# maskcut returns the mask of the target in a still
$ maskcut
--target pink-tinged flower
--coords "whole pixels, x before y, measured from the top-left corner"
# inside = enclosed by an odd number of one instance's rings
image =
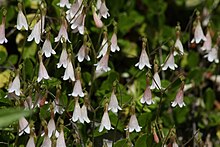
[[[111,40],[111,51],[113,52],[121,50],[120,49],[117,43],[117,37],[116,33],[113,33]]]
[[[17,74],[14,80],[10,85],[8,91],[9,93],[16,92],[14,93],[18,96],[20,96],[21,92],[20,87],[20,83],[19,74]]]
[[[138,66],[141,71],[144,67],[144,66],[148,66],[146,67],[151,68],[151,65],[149,61],[149,58],[146,52],[145,48],[143,48],[140,56],[139,62],[134,65],[137,66]]]
[[[194,34],[194,38],[192,39],[191,43],[194,43],[194,41],[197,45],[201,40],[206,41],[206,37],[204,35],[201,25],[200,21],[197,21],[197,23]]]
[[[49,135],[45,135],[44,138],[43,142],[41,146],[42,147],[51,147],[52,143],[49,137],[47,136]]]
[[[155,130],[153,133],[154,141],[157,143],[159,143],[159,138]]]
[[[84,104],[81,109],[81,116],[83,120],[84,121],[88,123],[90,123],[90,121],[87,114],[87,108],[85,104]]]
[[[73,122],[75,122],[79,120],[81,123],[84,123],[84,119],[83,119],[81,114],[81,110],[80,106],[78,102],[78,98],[76,98],[75,103],[74,111],[71,119],[72,119]]]
[[[18,13],[17,20],[17,26],[16,26],[18,30],[20,30],[24,27],[25,30],[28,30],[28,26],[26,18],[23,13],[21,9],[20,9]]]
[[[56,127],[55,122],[53,118],[51,118],[48,123],[48,137],[50,138],[52,135],[54,131],[56,137],[60,136],[59,135],[59,133],[56,129]]]
[[[99,70],[106,72],[110,71],[110,68],[108,67],[109,53],[106,53],[97,64],[94,65],[97,66],[96,69],[96,71],[100,71]]]
[[[26,147],[35,147],[35,145],[34,138],[31,134],[30,137],[27,143]]]
[[[183,55],[184,53],[184,51],[182,43],[179,38],[178,36],[176,40],[174,47],[179,51],[174,51],[174,56],[176,56],[178,54]]]
[[[77,16],[77,17],[74,21],[71,26],[71,29],[78,31],[79,31],[79,33],[83,35],[84,33],[84,26],[86,14],[82,13],[81,14]]]
[[[184,90],[184,85],[183,82],[180,88],[177,93],[175,100],[172,102],[171,103],[172,105],[170,106],[174,107],[178,104],[181,109],[184,105],[185,107],[185,103],[183,101],[184,93],[183,88]]]
[[[102,132],[104,128],[108,130],[112,129],[111,128],[111,124],[108,113],[108,112],[107,108],[104,113],[102,118],[100,127],[99,128],[99,132]]]
[[[177,143],[176,142],[175,140],[172,144],[172,147],[179,147]]]
[[[107,139],[103,139],[103,146],[106,147],[112,147],[113,141]]]
[[[64,135],[63,129],[62,127],[60,134],[58,138],[57,137],[56,147],[66,147],[66,145]]]
[[[70,21],[73,22],[79,14],[81,14],[83,9],[82,0],[76,0],[75,3],[72,4],[70,9],[66,11],[66,18],[70,23]]]
[[[32,98],[33,97],[29,96],[25,99],[24,104],[25,109],[28,109],[29,110],[33,108],[34,106],[32,102]]]
[[[140,132],[142,127],[139,126],[138,121],[135,114],[132,114],[129,121],[128,128],[125,129],[126,131],[128,129],[130,131],[128,132],[133,132],[135,129],[136,132]]]
[[[161,65],[162,67],[163,65],[162,70],[167,70],[168,66],[171,70],[175,70],[175,68],[179,67],[175,64],[174,57],[173,53],[170,53],[168,59],[167,58],[166,63]]]
[[[57,5],[61,7],[65,7],[65,5],[68,9],[69,8],[71,7],[71,3],[70,5],[69,0],[60,0],[60,1]]]
[[[70,58],[69,57],[67,67],[64,74],[63,79],[64,80],[72,79],[70,80],[75,81],[75,76],[73,66]]]
[[[108,106],[108,110],[110,110],[114,113],[117,113],[119,111],[117,110],[122,110],[120,106],[118,105],[118,101],[114,91],[113,89],[110,99],[110,101]]]
[[[68,55],[66,49],[67,48],[63,48],[62,52],[61,53],[60,60],[59,58],[59,63],[57,64],[57,68],[60,68],[62,66],[65,68],[67,68],[68,60]]]
[[[140,101],[143,105],[145,102],[149,105],[154,104],[154,101],[152,99],[152,94],[150,88],[150,87],[148,84],[145,90],[144,94]]]
[[[39,44],[41,40],[41,35],[44,31],[45,17],[46,16],[42,16],[42,20],[41,18],[35,25],[31,33],[28,37],[27,41],[32,41],[34,39],[37,44]]]
[[[82,90],[81,81],[78,79],[77,79],[74,86],[73,91],[71,94],[68,94],[74,97],[81,96],[79,97],[84,97],[84,94]]]
[[[212,41],[209,29],[206,34],[206,41],[204,41],[203,46],[202,45],[201,50],[209,52],[210,51],[212,47],[211,48],[212,44]]]
[[[204,57],[208,59],[209,62],[213,62],[214,60],[215,63],[219,63],[218,55],[218,51],[219,47],[216,45],[209,51],[208,52]]]
[[[109,10],[106,6],[105,2],[104,0],[101,4],[99,11],[99,15],[106,19],[108,19],[106,18],[110,16],[110,14],[108,12]]]
[[[101,6],[102,2],[102,0],[97,0],[96,7],[97,10],[99,10]]]
[[[1,25],[0,26],[0,44],[7,43],[8,41],[5,36],[5,17],[3,16]]]
[[[66,110],[63,108],[62,107],[60,104],[60,100],[59,99],[55,99],[52,104],[53,104],[54,108],[54,114],[59,113],[60,114],[64,114],[62,113]]]
[[[56,53],[52,48],[52,47],[51,43],[49,39],[46,39],[43,45],[42,50],[42,54],[45,54],[46,57],[50,57],[52,53],[53,54],[57,54]]]
[[[63,20],[63,22],[61,26],[57,37],[55,38],[55,42],[61,41],[61,43],[68,41],[70,43],[71,43],[68,37],[67,28],[67,24],[66,20]]]
[[[95,11],[93,11],[93,17],[95,24],[97,28],[102,28],[103,26],[103,22],[102,22],[100,17],[99,17]]]
[[[42,59],[40,59],[40,64],[39,68],[38,77],[37,81],[39,82],[43,79],[49,79],[50,78],[44,65],[42,61]]]
[[[102,40],[101,46],[101,50],[98,55],[97,58],[101,58],[100,57],[105,55],[107,52],[108,48],[108,44],[107,35],[104,35],[103,42]]]
[[[158,72],[155,72],[152,80],[152,86],[151,84],[150,89],[155,89],[155,88],[159,90],[161,89],[161,82]]]
[[[79,62],[81,62],[85,59],[88,61],[90,61],[90,58],[88,54],[88,50],[87,46],[83,44],[79,50],[76,56]]]
[[[30,129],[28,121],[23,117],[22,116],[19,120],[19,136],[21,136],[24,132],[28,134],[30,134]]]

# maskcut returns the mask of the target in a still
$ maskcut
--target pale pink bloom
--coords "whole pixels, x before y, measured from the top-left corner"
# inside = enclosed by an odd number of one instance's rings
[[[56,129],[56,127],[55,122],[53,118],[51,118],[48,123],[48,137],[50,138],[52,135],[54,131],[56,137],[60,136],[59,135],[59,133]]]
[[[81,13],[81,14],[77,16],[77,17],[74,21],[71,26],[71,29],[79,31],[79,33],[83,35],[84,33],[84,27],[85,19],[86,15],[83,13]]]
[[[46,16],[42,16],[42,20],[41,18],[35,25],[31,33],[28,37],[27,41],[32,41],[34,39],[37,44],[39,44],[41,40],[41,35],[44,31],[44,25],[45,19],[44,21],[45,17]]]
[[[184,94],[183,87],[181,87],[177,93],[175,100],[172,102],[171,103],[172,105],[170,106],[174,107],[178,104],[181,109],[184,105],[185,107],[185,103],[183,101]]]
[[[77,79],[74,86],[73,91],[71,94],[68,94],[75,97],[80,96],[80,97],[84,97],[84,94],[82,90],[81,81],[78,79]]]
[[[52,48],[52,47],[51,43],[49,39],[46,39],[43,45],[42,50],[42,54],[45,54],[46,57],[50,57],[52,53],[53,54],[57,54],[56,53]]]
[[[131,115],[128,126],[129,127],[124,130],[127,130],[128,128],[129,132],[133,132],[135,129],[136,132],[140,132],[142,127],[139,126],[138,121],[135,114]]]
[[[44,65],[42,61],[42,58],[40,61],[39,72],[38,73],[38,77],[37,81],[39,82],[43,79],[49,79],[50,78]]]
[[[53,104],[54,108],[54,114],[57,113],[61,114],[65,111],[64,108],[63,109],[61,105],[60,107],[60,100],[59,99],[55,99],[52,104]]]
[[[76,56],[79,62],[81,62],[85,59],[88,61],[90,61],[90,56],[89,58],[87,46],[83,44],[79,50]]]
[[[109,117],[108,112],[106,109],[105,111],[102,118],[100,127],[99,128],[99,132],[102,132],[104,128],[108,130],[112,129],[111,128],[111,123]]]
[[[18,30],[21,30],[23,26],[25,29],[26,30],[28,30],[28,26],[26,18],[23,13],[22,10],[19,10],[17,18],[17,26],[16,26]]]
[[[119,111],[117,110],[122,110],[120,106],[118,105],[118,101],[114,91],[113,89],[110,99],[110,101],[108,106],[108,110],[110,110],[114,113],[117,113]]]
[[[142,104],[146,103],[145,102],[149,105],[154,104],[154,101],[152,99],[152,94],[150,88],[150,86],[147,86],[143,95],[143,96],[140,101],[141,101]]]
[[[71,118],[73,122],[75,122],[79,120],[81,123],[84,123],[84,119],[82,117],[81,110],[80,106],[78,102],[78,97],[75,102],[74,112],[73,113],[72,118]]]
[[[52,144],[50,139],[47,134],[46,136],[45,134],[43,142],[41,146],[42,147],[51,147]]]
[[[172,144],[172,147],[179,147],[177,143],[176,142],[175,140]]]
[[[158,72],[155,72],[152,80],[152,86],[151,84],[150,89],[155,89],[155,88],[159,90],[161,89],[161,82]]]
[[[9,94],[10,93],[15,92],[16,95],[19,96],[20,96],[21,92],[20,87],[20,83],[19,74],[17,74],[15,78],[11,84],[10,85],[8,89]]]
[[[19,136],[21,136],[24,132],[28,134],[30,134],[30,129],[28,121],[23,117],[22,116],[19,120]]]
[[[101,4],[99,11],[99,16],[104,18],[107,19],[107,17],[111,16],[110,15],[108,12],[109,10],[106,6],[105,2],[104,0]]]
[[[0,26],[0,44],[7,43],[8,41],[5,36],[5,17],[3,17],[2,20],[2,22]]]
[[[90,121],[87,114],[87,109],[86,105],[83,105],[81,109],[81,116],[83,120],[84,121],[88,123],[90,123]]]
[[[143,47],[140,57],[139,62],[134,65],[137,66],[138,66],[141,71],[144,67],[144,66],[148,66],[146,67],[151,68],[151,64],[150,64],[148,55],[147,54],[145,49]]]
[[[162,66],[162,70],[167,70],[168,66],[171,70],[175,70],[175,68],[179,67],[175,64],[174,57],[173,53],[170,53],[168,59],[167,59],[165,64],[162,64],[163,68]]]
[[[34,138],[31,134],[30,137],[27,143],[26,147],[35,147],[35,145]]]
[[[201,25],[200,21],[198,21],[196,26],[194,34],[194,38],[192,39],[191,43],[194,43],[194,41],[197,45],[201,40],[206,41],[206,37],[204,35]]]
[[[208,51],[210,51],[212,47],[211,48],[212,44],[212,41],[209,29],[206,34],[206,41],[204,41],[203,46],[202,45],[201,50],[206,51],[210,52]]]
[[[62,66],[65,68],[67,68],[68,60],[68,55],[66,49],[67,48],[63,48],[63,49],[61,53],[60,60],[59,58],[59,63],[57,63],[57,68],[60,68]]]
[[[82,0],[76,0],[75,3],[72,4],[70,9],[66,11],[66,17],[69,22],[71,22],[69,21],[73,22],[79,14],[81,14],[83,9]]]
[[[66,20],[64,20],[60,28],[58,35],[55,39],[55,42],[61,41],[61,43],[68,41],[70,43],[71,43],[68,37],[67,28],[67,24]]]
[[[110,71],[110,68],[108,66],[109,55],[110,54],[106,53],[97,64],[94,65],[97,66],[96,69],[96,71],[102,70],[102,71],[106,72]]]
[[[219,63],[218,54],[218,49],[219,49],[217,45],[216,45],[209,51],[208,52],[204,57],[207,58],[209,62],[213,62],[214,60],[215,63]]]
[[[65,71],[63,78],[63,80],[65,80],[72,79],[70,80],[75,81],[75,76],[73,66],[71,60],[72,59],[68,59],[68,63],[66,68]]]
[[[159,143],[159,138],[155,130],[153,133],[154,141],[157,143]]]
[[[103,26],[103,22],[102,22],[100,17],[99,17],[95,11],[93,11],[93,17],[95,24],[97,28],[102,28]]]
[[[111,51],[113,52],[121,50],[120,49],[117,43],[117,37],[116,33],[113,33],[111,40]]]
[[[174,51],[174,56],[176,56],[178,54],[183,55],[184,53],[184,51],[182,43],[179,38],[178,36],[177,38],[174,46],[177,50],[178,48],[178,51]]]
[[[68,9],[69,8],[71,7],[71,3],[70,5],[69,0],[60,0],[60,3],[56,4],[61,7],[65,7],[65,5]]]
[[[63,129],[62,128],[59,136],[57,139],[56,146],[57,147],[66,147],[64,135]]]
[[[97,58],[101,58],[100,57],[105,55],[107,53],[108,47],[108,41],[106,36],[105,35],[101,44],[101,50],[98,55]]]
[[[99,10],[101,6],[102,2],[102,0],[97,0],[96,6],[97,10]]]

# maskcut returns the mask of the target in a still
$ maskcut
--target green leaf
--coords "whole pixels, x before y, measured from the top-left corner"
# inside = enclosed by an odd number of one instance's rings
[[[127,143],[127,139],[121,139],[123,140],[118,140],[114,145],[114,147],[128,147]]]
[[[135,144],[135,147],[147,147],[147,141],[146,143],[147,138],[147,134],[143,134],[145,135],[140,136],[137,140]]]
[[[8,63],[11,65],[15,65],[17,63],[18,59],[18,55],[13,54],[11,55],[10,55],[8,59]]]
[[[30,111],[28,111],[18,108],[4,108],[0,109],[0,127],[5,127],[12,123],[13,122],[18,120],[22,117],[25,117],[29,115],[30,113]]]
[[[23,69],[23,76],[24,74],[27,78],[31,79],[31,78],[33,74],[34,68],[32,63],[30,59],[25,59]]]
[[[2,45],[0,45],[0,64],[3,64],[7,58],[8,54],[6,48]]]
[[[209,110],[210,110],[214,107],[213,106],[216,96],[215,95],[215,91],[214,93],[213,89],[209,88],[207,88],[205,92],[205,98],[204,96],[205,99],[204,100],[206,109]]]

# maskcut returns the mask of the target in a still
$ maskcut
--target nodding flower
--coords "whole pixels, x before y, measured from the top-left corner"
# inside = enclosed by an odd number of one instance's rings
[[[52,49],[51,40],[50,42],[49,38],[47,38],[44,43],[42,49],[42,54],[46,54],[45,55],[47,58],[51,56],[51,54],[56,54],[56,52]]]
[[[197,44],[201,42],[200,41],[204,40],[202,41],[206,41],[206,38],[203,32],[200,21],[199,18],[200,20],[199,14],[197,17],[197,21],[196,24],[197,22],[194,33],[194,37],[191,42],[192,43],[196,42],[195,43]]]
[[[69,8],[71,7],[71,3],[70,5],[69,0],[60,0],[59,4],[58,2],[57,5],[61,7],[65,7],[65,5],[68,9]]]
[[[139,126],[137,118],[135,114],[132,114],[129,121],[128,128],[124,129],[127,130],[130,132],[133,132],[135,129],[136,132],[140,132],[142,127]]]
[[[23,13],[22,10],[22,6],[19,2],[18,6],[19,12],[18,10],[17,23],[16,27],[19,31],[20,30],[23,28],[26,30],[28,30],[28,24],[26,18]]]
[[[0,25],[0,44],[7,43],[8,41],[5,36],[5,23],[6,19],[4,15],[2,18],[2,23]]]
[[[172,102],[171,101],[171,106],[174,107],[177,105],[179,105],[179,106],[181,109],[184,105],[185,107],[185,104],[183,100],[184,94],[184,90],[183,92],[184,86],[184,81],[181,85],[181,86],[177,93],[175,100]]]
[[[67,28],[67,23],[65,19],[63,17],[63,20],[59,31],[58,35],[55,39],[55,42],[61,41],[61,43],[63,43],[67,41],[70,43],[71,43],[68,37]]]
[[[118,105],[118,101],[116,96],[115,93],[114,89],[113,89],[111,94],[110,101],[108,106],[108,110],[110,110],[114,113],[117,113],[119,111],[117,110],[122,110],[120,106]]]
[[[165,63],[160,66],[162,66],[162,70],[167,70],[168,68],[168,67],[172,70],[176,70],[174,69],[178,67],[175,63],[173,52],[171,52],[168,56]]]
[[[99,128],[99,132],[102,132],[105,127],[106,130],[110,130],[112,127],[111,128],[111,123],[109,118],[108,109],[108,105],[106,102],[105,106],[104,110],[105,108],[103,116],[101,120],[101,124]]]
[[[17,74],[15,78],[11,84],[10,85],[8,89],[9,94],[10,93],[15,92],[16,95],[19,96],[20,96],[21,92],[20,87],[20,83],[19,74]]]

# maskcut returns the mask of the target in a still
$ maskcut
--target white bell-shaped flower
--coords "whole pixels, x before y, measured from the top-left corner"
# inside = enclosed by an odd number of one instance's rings
[[[201,40],[206,41],[206,38],[203,32],[200,21],[198,21],[196,26],[194,34],[194,37],[191,42],[192,43],[196,42],[194,43],[198,44]]]
[[[175,70],[175,68],[179,67],[175,64],[174,57],[173,53],[171,53],[167,56],[169,56],[165,63],[165,64],[160,65],[162,66],[162,70],[167,70],[168,66],[171,70]]]
[[[111,16],[110,15],[108,12],[109,10],[106,6],[105,2],[104,0],[101,4],[99,11],[99,16],[104,18],[107,19],[107,17]]]
[[[88,50],[87,46],[83,44],[79,50],[76,56],[79,62],[81,62],[85,59],[88,61],[90,61],[90,58],[88,54]]]
[[[145,103],[149,105],[154,104],[154,101],[152,99],[152,94],[150,88],[151,87],[147,85],[147,86],[143,95],[143,96],[140,101],[141,101],[142,105],[143,104]]]
[[[26,147],[35,147],[35,145],[34,138],[31,134],[30,137],[26,145]]]
[[[144,66],[148,66],[146,67],[151,68],[151,65],[149,61],[149,58],[146,52],[145,48],[143,48],[140,56],[139,62],[136,64],[134,65],[137,66],[138,66],[141,71],[144,67]]]
[[[211,35],[209,29],[206,34],[206,41],[204,41],[203,46],[202,45],[201,50],[208,52],[212,49],[212,40]]]
[[[116,33],[113,33],[113,34],[111,38],[111,51],[113,52],[121,50],[120,49],[117,43],[117,37]]]
[[[5,36],[5,18],[3,15],[2,20],[2,22],[0,26],[0,44],[7,43],[8,41]]]
[[[70,57],[68,60],[67,68],[66,66],[65,72],[63,77],[63,81],[64,80],[72,79],[70,80],[75,81],[75,76],[73,67]]]
[[[19,136],[21,136],[24,132],[28,134],[30,134],[30,129],[28,121],[23,117],[22,116],[19,120]]]
[[[56,53],[52,48],[51,41],[48,39],[46,39],[43,45],[42,50],[42,54],[45,54],[46,57],[50,57],[52,53],[53,54],[57,54]]]
[[[62,66],[65,68],[67,68],[68,60],[68,56],[66,48],[63,48],[61,54],[59,61],[59,63],[57,63],[57,68],[60,68]]]
[[[109,117],[108,110],[105,110],[105,111],[101,120],[101,124],[99,128],[99,132],[102,132],[104,128],[108,130],[112,129],[111,128],[111,123]]]
[[[56,127],[55,122],[53,118],[51,118],[48,123],[48,128],[47,126],[48,130],[48,136],[50,139],[53,133],[54,132],[55,132],[55,136],[58,137],[59,135],[59,133],[56,129]]]
[[[61,131],[59,137],[57,138],[56,147],[66,147],[66,145],[64,135],[63,128],[61,128]]]
[[[18,13],[17,19],[17,23],[16,27],[19,31],[20,30],[24,27],[25,30],[28,30],[28,24],[26,18],[23,13],[21,9],[20,9]]]
[[[101,50],[98,55],[97,58],[101,58],[100,57],[105,55],[107,53],[108,47],[108,43],[107,36],[105,35],[101,44]]]
[[[82,13],[74,20],[74,21],[71,26],[71,29],[78,31],[79,31],[79,33],[83,35],[84,33],[84,26],[86,14]]]
[[[87,114],[87,108],[85,104],[84,104],[81,109],[81,116],[84,121],[88,123],[90,123],[90,121]]]
[[[155,88],[159,90],[161,89],[161,82],[158,72],[155,72],[152,80],[152,86],[151,84],[150,89],[155,89]]]
[[[67,24],[66,20],[63,20],[63,22],[61,26],[57,37],[55,38],[55,42],[61,41],[61,43],[68,41],[70,43],[71,43],[68,37],[67,28]]]
[[[174,45],[174,47],[179,51],[174,51],[174,56],[176,56],[178,54],[183,55],[184,53],[184,51],[182,43],[179,38],[178,36],[176,40],[176,41]]]
[[[215,63],[219,63],[218,52],[219,47],[216,45],[209,51],[208,52],[204,57],[208,59],[209,62],[213,62],[214,60]]]
[[[179,105],[179,106],[181,109],[184,105],[185,107],[185,104],[183,100],[184,94],[184,90],[183,92],[184,86],[183,84],[182,84],[180,89],[178,91],[175,99],[172,103],[171,101],[171,106],[174,107],[177,105]]]
[[[110,68],[108,67],[109,53],[106,53],[97,64],[94,65],[97,66],[96,69],[96,71],[101,71],[99,70],[106,72],[110,71]]]
[[[118,105],[118,101],[114,91],[114,89],[111,94],[110,101],[108,106],[108,110],[110,110],[114,113],[117,113],[119,111],[117,110],[122,110],[120,106]]]
[[[84,119],[82,117],[81,110],[78,100],[78,98],[76,98],[75,103],[74,111],[71,119],[72,119],[73,122],[75,122],[79,120],[81,123],[84,123]]]
[[[139,126],[138,121],[135,114],[132,114],[129,121],[128,128],[126,128],[127,131],[127,129],[130,131],[128,132],[133,132],[135,129],[136,132],[140,132],[142,127]]]
[[[9,94],[10,93],[15,92],[16,95],[19,96],[20,96],[21,92],[20,87],[20,83],[19,74],[17,74],[15,78],[11,84],[10,85],[8,89]]]
[[[73,91],[71,94],[68,94],[74,97],[81,96],[79,97],[84,97],[84,93],[83,93],[80,79],[77,79],[74,86]]]
[[[38,77],[37,81],[39,82],[43,79],[49,79],[50,78],[44,65],[42,61],[42,59],[40,59],[40,64],[39,68]]]
[[[41,146],[42,147],[51,147],[52,143],[49,137],[47,136],[49,135],[45,135],[44,138],[43,142]]]
[[[101,19],[97,14],[94,9],[93,13],[93,17],[95,24],[97,28],[102,28],[104,24],[103,23],[101,20]]]
[[[41,40],[41,35],[44,31],[45,16],[42,16],[42,17],[35,25],[31,33],[28,37],[27,41],[32,41],[34,39],[37,44],[39,44]]]

